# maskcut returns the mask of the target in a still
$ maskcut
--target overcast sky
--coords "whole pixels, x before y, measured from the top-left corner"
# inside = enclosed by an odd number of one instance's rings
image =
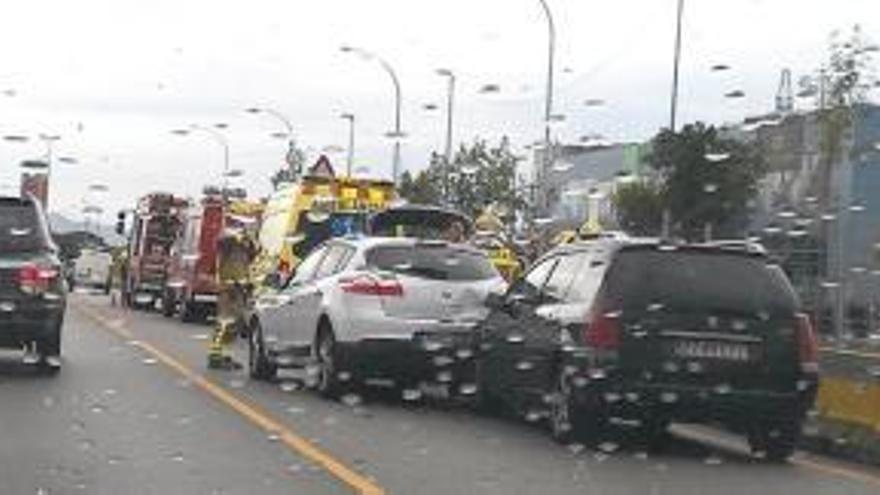
[[[247,106],[262,105],[278,109],[293,121],[298,142],[309,150],[311,160],[327,145],[346,146],[347,128],[339,113],[352,112],[357,116],[356,166],[368,166],[373,174],[390,176],[391,145],[381,136],[392,127],[393,95],[391,82],[377,64],[339,51],[342,44],[359,46],[380,54],[396,68],[403,90],[404,169],[424,168],[429,151],[443,148],[445,82],[434,71],[441,66],[454,70],[458,78],[455,141],[508,136],[520,147],[541,138],[548,29],[538,0],[252,0],[246,1],[170,0],[19,0],[6,6],[0,21],[0,90],[15,90],[0,96],[0,133],[35,136],[41,132],[60,134],[55,155],[76,157],[78,164],[57,163],[52,176],[52,206],[72,218],[78,218],[84,201],[100,201],[110,212],[133,203],[134,198],[153,189],[195,195],[206,182],[217,182],[222,165],[221,148],[206,135],[174,136],[169,131],[192,124],[227,123],[232,166],[247,171],[243,183],[256,195],[269,192],[268,176],[282,163],[284,143],[269,136],[281,126],[268,116],[244,113]],[[685,12],[680,121],[724,122],[771,109],[781,69],[789,66],[797,77],[816,68],[825,55],[829,32],[859,23],[872,41],[880,41],[880,0],[688,0]],[[601,133],[614,140],[644,140],[667,122],[676,0],[549,0],[557,22],[556,113],[567,115],[566,123],[554,131],[563,140],[574,141],[583,134]],[[17,188],[18,162],[44,152],[40,142],[23,143],[0,141],[0,194]],[[87,197],[88,184],[105,183],[111,190],[101,198]],[[746,92],[744,100],[726,100],[722,94],[737,88]],[[498,94],[480,94],[478,89],[489,82],[502,88]],[[602,108],[586,107],[583,102],[596,97],[608,102]],[[730,72],[710,72],[716,62],[731,65]],[[329,155],[339,168],[344,166],[344,152]],[[436,103],[441,110],[425,111],[424,103]]]

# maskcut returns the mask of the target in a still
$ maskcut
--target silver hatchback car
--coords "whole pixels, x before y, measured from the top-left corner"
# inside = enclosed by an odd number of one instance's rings
[[[484,253],[470,246],[409,238],[363,237],[333,239],[316,249],[303,260],[290,280],[278,292],[259,297],[250,323],[249,372],[256,379],[273,378],[279,367],[306,367],[314,370],[314,385],[323,395],[334,396],[350,386],[374,380],[392,381],[397,387],[413,386],[425,381],[451,382],[451,373],[445,369],[471,357],[466,353],[452,352],[444,358],[438,357],[443,349],[460,349],[470,340],[473,327],[489,312],[484,303],[490,293],[504,293],[507,284]]]

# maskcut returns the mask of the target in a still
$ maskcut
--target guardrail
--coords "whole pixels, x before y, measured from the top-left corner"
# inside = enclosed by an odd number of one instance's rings
[[[816,413],[805,428],[805,443],[807,448],[813,447],[825,452],[872,463],[880,464],[880,343],[870,344],[866,342],[845,347],[825,347],[821,349],[822,376],[815,407]]]

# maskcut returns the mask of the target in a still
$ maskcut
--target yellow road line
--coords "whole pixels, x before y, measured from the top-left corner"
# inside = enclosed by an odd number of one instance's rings
[[[843,478],[853,480],[880,487],[880,476],[843,466],[838,466],[826,461],[825,462],[797,455],[791,459],[791,463],[798,466]],[[742,451],[742,446],[735,442],[723,437],[714,435],[685,426],[676,426],[676,430],[682,432],[688,437],[706,443],[718,445],[729,450]]]
[[[232,409],[268,433],[278,435],[281,442],[301,455],[321,465],[330,473],[363,495],[384,495],[384,490],[368,479],[329,454],[318,448],[255,406],[236,396],[192,370],[175,358],[149,343],[141,340],[137,340],[131,343],[144,350],[168,367],[186,378],[205,392]],[[111,325],[107,319],[98,312],[78,306],[77,309],[96,321],[106,330],[122,338],[132,339],[132,333],[124,328]]]

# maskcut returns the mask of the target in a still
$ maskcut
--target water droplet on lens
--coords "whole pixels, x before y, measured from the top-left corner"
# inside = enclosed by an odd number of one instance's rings
[[[453,377],[451,372],[447,371],[444,371],[436,374],[436,380],[440,383],[448,383],[452,381]]]
[[[43,398],[42,403],[44,407],[49,408],[53,407],[55,404],[55,400],[52,396],[47,396]]]
[[[404,389],[402,392],[402,396],[403,400],[408,401],[414,401],[419,400],[422,396],[422,392],[418,389]]]
[[[299,415],[305,413],[305,409],[295,406],[291,406],[286,409],[286,410],[288,414],[297,415]]]
[[[521,361],[516,364],[516,369],[519,371],[528,371],[533,369],[534,365],[529,361]]]
[[[90,407],[91,412],[98,414],[104,412],[105,408],[103,405],[99,404],[95,404]]]
[[[293,381],[284,381],[280,383],[279,388],[284,392],[291,392],[296,391],[299,387],[298,383]]]
[[[85,439],[78,442],[78,446],[79,450],[86,451],[93,449],[95,445],[94,441],[89,439]]]
[[[447,356],[442,355],[438,355],[433,358],[433,362],[434,366],[438,367],[442,367],[447,366],[453,362],[453,359]]]
[[[460,360],[464,360],[468,359],[473,356],[473,351],[470,349],[465,349],[467,348],[463,349],[460,349],[456,351],[456,357]]]
[[[573,443],[568,445],[568,449],[573,455],[577,455],[581,453],[585,448],[586,447],[582,444],[578,443]]]
[[[362,404],[362,399],[359,395],[355,394],[346,394],[341,397],[341,401],[347,406],[352,407]]]
[[[662,403],[673,403],[677,402],[678,398],[677,394],[673,392],[663,392],[660,397]]]
[[[608,454],[615,452],[619,447],[618,443],[612,442],[604,442],[598,445],[599,450]]]
[[[712,454],[704,459],[704,464],[709,465],[719,465],[723,463],[722,459],[718,456],[714,454]]]
[[[715,393],[721,395],[725,395],[730,393],[732,389],[732,388],[729,384],[723,383],[715,386],[714,389]]]
[[[460,394],[465,395],[472,395],[476,393],[477,389],[477,385],[468,383],[466,384],[462,384],[459,388],[459,390]]]
[[[276,432],[270,432],[267,436],[267,440],[270,442],[279,442],[281,438],[279,434]]]
[[[337,373],[337,378],[342,382],[346,382],[350,380],[351,378],[351,373],[347,371],[341,371]]]
[[[506,337],[507,342],[516,344],[521,343],[524,341],[524,337],[522,335],[518,334],[511,334]]]
[[[173,453],[171,456],[171,460],[172,460],[176,462],[183,462],[185,459],[183,453],[178,451],[178,452]]]
[[[144,358],[142,361],[143,364],[148,365],[153,365],[157,364],[157,360],[154,358],[153,358],[147,357],[149,358]]]

